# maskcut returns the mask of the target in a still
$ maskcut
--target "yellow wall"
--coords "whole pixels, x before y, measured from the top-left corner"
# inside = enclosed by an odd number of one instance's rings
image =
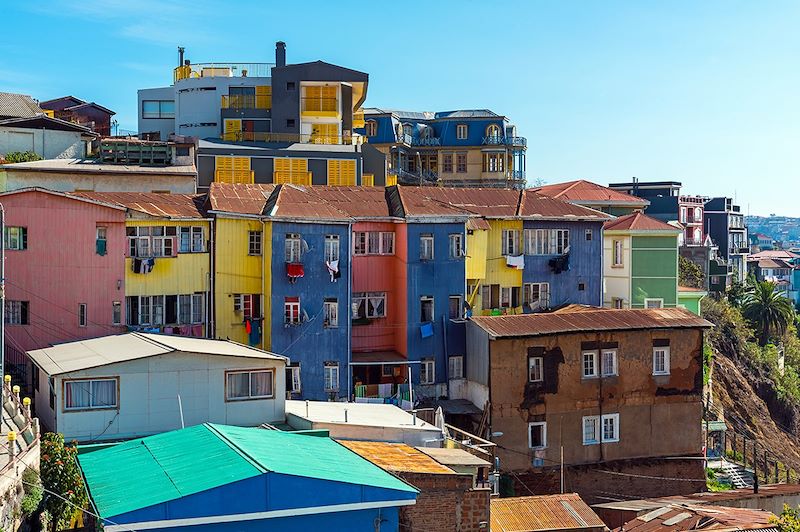
[[[265,320],[263,324],[262,347],[269,348],[269,293],[264,294],[265,287],[269,287],[270,280],[264,276],[264,272],[269,270],[271,262],[271,226],[259,220],[216,217],[215,296],[216,337],[223,339],[227,338],[247,345],[248,339],[241,313],[233,312],[234,302],[233,294],[262,294],[262,309]],[[249,231],[262,231],[262,256],[248,256],[249,244]]]
[[[523,241],[523,224],[521,220],[489,220],[490,227],[486,241],[485,278],[480,282],[481,286],[497,284],[501,287],[522,287],[522,277],[523,271],[507,267],[505,258],[502,254],[502,230],[507,229],[514,229],[520,232],[520,249],[522,249]],[[490,314],[489,310],[482,310],[481,290],[479,290],[474,302],[475,315]],[[522,313],[522,308],[520,306],[509,310],[514,313]]]
[[[207,249],[205,253],[179,253],[174,257],[156,258],[153,270],[146,274],[132,273],[132,258],[126,258],[125,285],[125,296],[165,295],[170,294],[187,294],[209,291],[209,254]],[[209,240],[210,222],[200,220],[188,221],[154,220],[134,220],[128,219],[126,226],[203,226],[205,241]]]
[[[476,279],[483,280],[486,276],[486,266],[487,252],[488,230],[474,230],[471,234],[467,234],[466,241],[466,250],[467,254],[466,263],[466,279]]]

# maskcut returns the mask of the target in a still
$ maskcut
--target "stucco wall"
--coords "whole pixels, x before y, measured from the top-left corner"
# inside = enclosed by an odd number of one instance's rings
[[[45,159],[81,158],[86,156],[87,144],[82,138],[81,133],[75,132],[26,128],[0,127],[0,156],[10,152],[25,151],[33,151]]]
[[[166,192],[184,194],[195,194],[195,174],[179,174],[165,173],[161,174],[150,172],[142,174],[130,173],[113,173],[91,172],[47,172],[5,168],[0,170],[0,190],[5,191],[33,187],[40,187],[62,192],[83,191],[108,192]]]

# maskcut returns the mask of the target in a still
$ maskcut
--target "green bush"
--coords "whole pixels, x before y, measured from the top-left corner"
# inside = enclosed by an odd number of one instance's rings
[[[23,152],[12,152],[5,154],[4,159],[9,163],[13,163],[28,162],[42,160],[41,156],[34,152],[28,151]]]
[[[30,515],[37,510],[43,497],[43,489],[38,471],[32,468],[28,468],[23,472],[22,479],[25,494],[21,502],[21,511],[23,515]]]

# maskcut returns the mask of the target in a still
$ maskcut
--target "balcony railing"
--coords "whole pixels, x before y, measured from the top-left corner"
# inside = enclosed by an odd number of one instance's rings
[[[405,144],[410,146],[413,142],[413,138],[411,135],[402,133],[398,135],[396,132],[395,136],[395,140],[396,142]]]
[[[268,95],[221,95],[221,109],[271,109],[271,95],[267,94]]]
[[[302,97],[302,112],[338,112],[339,108],[337,98]]]
[[[437,172],[427,170],[423,170],[418,172],[413,172],[401,169],[393,168],[388,169],[388,174],[396,178],[396,184],[413,184],[415,185],[424,183],[429,184],[435,183],[438,181],[439,177]]]
[[[414,146],[441,146],[440,138],[436,137],[418,138],[413,138],[412,136],[411,143]]]
[[[508,137],[494,136],[482,137],[482,145],[487,145],[520,146],[524,147],[528,144],[525,137],[509,136]]]
[[[174,70],[174,81],[192,78],[225,77],[271,77],[271,68],[276,65],[272,63],[199,63],[176,67]]]
[[[338,145],[357,145],[362,143],[363,137],[358,135],[345,135],[341,136],[285,133],[259,132],[236,131],[232,132],[227,132],[222,135],[222,140],[233,142],[255,142],[278,143],[298,143],[315,144]]]

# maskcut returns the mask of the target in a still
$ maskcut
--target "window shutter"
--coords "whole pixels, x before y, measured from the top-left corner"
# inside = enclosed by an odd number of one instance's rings
[[[27,228],[23,227],[21,229],[20,227],[21,236],[20,234],[21,242],[21,249],[23,250],[27,249]]]
[[[23,300],[20,304],[20,324],[29,324],[29,302]]]

